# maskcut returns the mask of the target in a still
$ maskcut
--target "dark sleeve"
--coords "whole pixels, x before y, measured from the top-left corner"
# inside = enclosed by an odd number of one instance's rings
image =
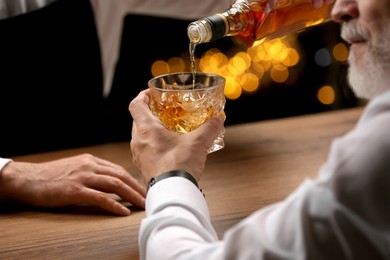
[[[2,120],[0,130],[0,156],[6,157],[23,154],[94,144],[103,140],[102,80],[102,73],[99,44],[92,10],[89,0],[58,0],[43,8],[5,20],[0,20],[0,33],[1,37],[0,46],[0,110],[2,114]]]

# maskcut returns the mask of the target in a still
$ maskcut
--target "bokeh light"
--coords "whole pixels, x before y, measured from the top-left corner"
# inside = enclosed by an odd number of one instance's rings
[[[242,93],[242,89],[239,83],[239,82],[236,81],[236,79],[228,77],[226,80],[225,91],[224,89],[225,95],[226,97],[233,100],[239,98]]]
[[[285,82],[288,78],[289,73],[287,68],[283,65],[281,64],[277,64],[275,65],[274,65],[270,72],[271,78],[272,78],[274,82],[281,83]]]
[[[316,64],[322,67],[325,67],[330,65],[332,61],[332,58],[328,50],[324,48],[320,48],[315,54],[315,60]]]
[[[333,104],[335,101],[335,91],[333,87],[329,86],[323,86],[318,90],[317,95],[317,97],[319,101],[323,104],[328,105]]]
[[[178,57],[173,57],[168,60],[168,64],[170,72],[180,72],[184,71],[185,67],[185,63],[184,60]]]
[[[240,80],[240,84],[242,89],[247,92],[252,92],[256,91],[259,86],[259,81],[258,76],[252,73],[245,73],[241,78]]]
[[[166,74],[170,72],[170,68],[168,63],[164,61],[160,60],[153,62],[151,69],[151,72],[154,78],[155,77],[161,75]]]
[[[347,47],[344,43],[339,43],[335,45],[333,49],[333,55],[334,59],[340,62],[344,62],[348,59],[349,51]]]
[[[202,54],[201,57],[196,57],[196,70],[200,72],[205,72],[218,74],[226,77],[225,96],[232,100],[237,99],[244,93],[250,94],[256,92],[260,87],[260,85],[270,85],[268,81],[272,81],[276,83],[289,85],[294,84],[298,80],[300,73],[298,67],[301,57],[297,46],[295,33],[288,36],[272,40],[264,43],[244,50],[238,47],[236,51],[230,50],[229,55],[216,48],[211,48]],[[178,57],[170,58],[167,62],[160,60],[153,63],[152,68],[152,72],[153,76],[164,74],[171,72],[190,71],[189,53],[187,52]],[[333,60],[343,62],[347,60],[348,54],[348,49],[344,43],[338,43],[333,46],[331,53],[327,48],[322,48],[316,51],[313,58],[318,66],[323,67],[331,66]],[[319,102],[323,104],[331,104],[335,102],[335,92],[332,86],[324,86],[319,89],[317,97]]]

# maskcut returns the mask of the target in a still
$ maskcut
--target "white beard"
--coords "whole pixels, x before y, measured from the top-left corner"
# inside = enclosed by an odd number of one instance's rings
[[[362,55],[362,57],[355,57],[356,53],[351,49],[348,60],[350,66],[349,68],[348,79],[351,87],[357,97],[365,99],[370,99],[390,89],[390,50],[388,46],[390,45],[390,24],[381,30],[381,38],[376,41],[371,37],[367,36],[368,34],[363,31],[363,33],[355,24],[348,27],[343,25],[342,35],[348,38],[348,35],[359,35],[366,40],[366,50]]]

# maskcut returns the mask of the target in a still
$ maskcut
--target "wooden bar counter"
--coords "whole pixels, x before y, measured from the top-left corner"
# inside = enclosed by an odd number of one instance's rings
[[[221,239],[224,231],[254,211],[265,206],[283,199],[306,178],[316,178],[320,165],[325,161],[332,139],[345,133],[353,128],[363,108],[354,108],[330,112],[230,126],[226,128],[224,149],[209,155],[205,173],[200,183],[206,195],[213,223]],[[58,209],[39,209],[2,202],[0,206],[0,259],[110,259],[138,259],[138,231],[140,222],[144,216],[144,211],[132,207],[131,216],[125,217],[115,216],[96,208],[82,205]],[[15,160],[38,162],[84,153],[90,153],[122,165],[139,178],[138,173],[133,165],[128,142],[122,142],[47,153],[16,157]]]

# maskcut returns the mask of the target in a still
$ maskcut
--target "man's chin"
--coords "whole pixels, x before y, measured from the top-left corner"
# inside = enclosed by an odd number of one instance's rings
[[[359,73],[351,68],[350,67],[348,76],[349,84],[356,97],[362,99],[371,99],[373,94],[374,93],[371,93],[373,89],[373,84],[375,84],[373,81],[371,84],[367,84],[367,80],[364,75],[363,73]]]

